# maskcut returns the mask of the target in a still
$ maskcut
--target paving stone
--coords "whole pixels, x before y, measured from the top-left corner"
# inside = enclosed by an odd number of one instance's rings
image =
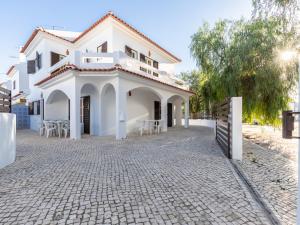
[[[192,127],[188,129],[174,128],[163,134],[143,137],[131,136],[127,139],[122,141],[115,141],[113,137],[93,137],[85,136],[80,140],[75,140],[39,137],[35,132],[23,130],[17,132],[17,161],[10,165],[0,170],[0,224],[8,224],[9,220],[14,224],[83,224],[214,224],[253,224],[257,225],[268,224],[267,220],[262,212],[234,172],[216,142],[211,129],[200,127]]]
[[[259,193],[277,218],[285,225],[292,225],[296,224],[297,194],[297,162],[286,157],[281,150],[275,151],[271,149],[264,148],[255,144],[248,140],[244,140],[243,150],[244,148],[243,158],[244,158],[243,162],[239,162],[242,170],[252,185]]]

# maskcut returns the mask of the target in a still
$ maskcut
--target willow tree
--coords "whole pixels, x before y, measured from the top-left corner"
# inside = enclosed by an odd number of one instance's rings
[[[196,61],[202,76],[198,79],[203,81],[199,91],[209,104],[205,105],[211,110],[215,104],[230,96],[243,96],[243,114],[244,120],[250,121],[254,119],[258,120],[263,123],[277,124],[280,110],[287,108],[289,100],[289,91],[295,85],[296,77],[295,63],[287,66],[281,65],[278,60],[278,50],[288,42],[292,44],[294,39],[295,34],[283,32],[281,22],[277,20],[267,19],[256,19],[252,21],[229,21],[225,20],[217,22],[212,28],[206,22],[192,37],[191,52]]]

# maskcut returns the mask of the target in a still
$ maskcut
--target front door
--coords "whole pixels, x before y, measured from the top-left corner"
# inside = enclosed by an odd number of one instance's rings
[[[173,108],[172,103],[168,103],[167,106],[167,125],[168,127],[172,127],[173,124],[172,121],[173,120],[172,115]]]
[[[161,118],[161,106],[160,101],[154,101],[154,119],[156,120],[160,120]]]
[[[86,134],[90,134],[90,96],[87,96],[83,97],[83,117],[84,129],[84,133]]]

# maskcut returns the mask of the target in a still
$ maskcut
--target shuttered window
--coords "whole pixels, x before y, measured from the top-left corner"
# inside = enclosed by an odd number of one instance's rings
[[[36,54],[36,66],[39,71],[42,67],[42,54],[39,54],[37,51]]]
[[[30,102],[28,106],[29,106],[28,109],[28,114],[30,115],[34,115],[34,111],[33,102]]]
[[[138,52],[135,50],[134,50],[128,46],[125,46],[125,53],[130,57],[137,59],[138,57]]]
[[[140,61],[146,63],[146,56],[144,54],[140,53]]]
[[[36,60],[28,60],[27,63],[27,73],[29,74],[33,74],[37,71],[35,69],[36,67],[35,63],[36,65]]]
[[[36,104],[36,108],[37,112],[36,110],[36,115],[40,115],[40,101],[36,101],[35,104]]]
[[[35,102],[30,102],[28,106],[29,106],[28,109],[29,110],[28,114],[31,115],[40,115],[40,101],[33,101]]]
[[[51,56],[51,66],[55,65],[57,63],[65,57],[66,56],[53,52],[49,53],[51,54],[50,58]]]
[[[97,53],[107,53],[107,41],[105,42],[99,46],[97,48]]]

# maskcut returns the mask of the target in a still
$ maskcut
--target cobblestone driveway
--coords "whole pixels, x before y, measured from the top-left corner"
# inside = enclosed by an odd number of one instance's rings
[[[188,129],[174,129],[165,134],[159,136],[143,137],[132,137],[125,141],[115,141],[111,138],[102,138],[90,137],[77,141],[53,138],[41,138],[35,133],[28,131],[18,132],[17,157],[16,162],[0,171],[0,224],[130,224],[250,224],[269,224],[261,210],[253,200],[233,171],[230,164],[223,156],[213,137],[212,131],[206,128],[195,127]]]

